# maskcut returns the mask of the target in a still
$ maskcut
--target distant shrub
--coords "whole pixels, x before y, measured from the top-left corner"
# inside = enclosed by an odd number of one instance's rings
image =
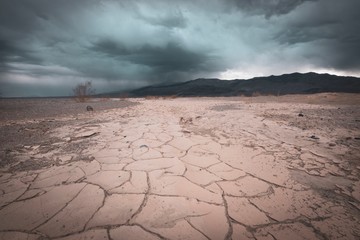
[[[92,83],[91,81],[87,81],[84,83],[79,83],[73,90],[74,96],[77,101],[81,102],[85,102],[91,95],[95,94],[95,89],[92,88]]]

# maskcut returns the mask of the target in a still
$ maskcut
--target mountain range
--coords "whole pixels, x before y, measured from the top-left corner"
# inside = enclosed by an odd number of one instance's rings
[[[246,80],[237,79],[233,80],[207,79],[202,78],[185,82],[166,85],[160,85],[148,86],[127,92],[127,96],[134,97],[157,96],[206,96],[210,97],[215,96],[251,96],[255,94],[268,95],[303,94],[307,94],[329,92],[360,93],[360,78],[354,77],[339,76],[327,74],[320,74],[311,72],[309,73],[298,73],[286,74],[278,76],[258,77]],[[116,93],[112,93],[111,96],[116,96]]]

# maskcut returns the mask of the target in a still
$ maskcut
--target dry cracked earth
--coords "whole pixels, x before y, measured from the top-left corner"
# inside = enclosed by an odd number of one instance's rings
[[[6,149],[2,156],[7,159],[0,169],[0,239],[176,239],[360,239],[360,167],[359,160],[360,112],[358,104],[314,104],[294,102],[245,100],[234,98],[187,98],[158,100],[132,99],[137,105],[121,108],[84,114],[76,117],[66,116],[56,119],[60,124],[44,132],[42,142]],[[46,124],[46,118],[31,122]],[[14,121],[3,121],[2,126],[11,125]],[[24,120],[19,124],[30,124]]]

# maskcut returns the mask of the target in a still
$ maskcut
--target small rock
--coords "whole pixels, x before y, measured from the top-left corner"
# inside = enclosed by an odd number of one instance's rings
[[[193,123],[193,119],[191,118],[187,118],[187,119],[183,117],[181,117],[179,123],[182,124],[192,124]]]
[[[34,150],[36,150],[41,146],[39,145],[34,145],[36,146],[32,146],[33,151]]]
[[[337,145],[334,143],[329,143],[329,146],[333,147]]]
[[[353,181],[357,181],[358,179],[356,175],[348,175],[347,179],[348,177],[348,179]]]
[[[360,204],[354,202],[348,201],[348,203],[349,203],[355,207],[360,210]]]
[[[318,140],[320,138],[314,135],[313,135],[309,137],[312,139]]]
[[[310,170],[308,173],[308,174],[316,176],[319,176],[320,174],[318,171],[314,170]]]
[[[303,113],[299,113],[298,116],[300,117],[304,117],[304,114]]]
[[[86,107],[87,112],[88,111],[94,111],[93,107],[89,105]]]
[[[68,162],[72,160],[72,156],[68,155],[59,157],[58,156],[58,160],[63,163]]]
[[[85,131],[80,133],[79,132],[76,136],[75,134],[75,138],[86,138],[91,137],[97,134],[98,134],[98,132],[90,131]]]

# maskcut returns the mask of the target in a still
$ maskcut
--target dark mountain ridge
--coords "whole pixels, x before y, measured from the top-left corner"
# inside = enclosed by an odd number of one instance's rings
[[[149,86],[134,90],[128,93],[132,97],[154,96],[228,96],[236,96],[241,95],[250,96],[254,94],[271,95],[300,94],[306,94],[326,92],[360,93],[360,78],[354,77],[339,76],[327,74],[319,74],[311,72],[309,73],[298,73],[286,74],[278,76],[258,77],[247,80],[242,80],[238,79],[234,80],[206,79],[202,78],[185,82],[166,85]]]

